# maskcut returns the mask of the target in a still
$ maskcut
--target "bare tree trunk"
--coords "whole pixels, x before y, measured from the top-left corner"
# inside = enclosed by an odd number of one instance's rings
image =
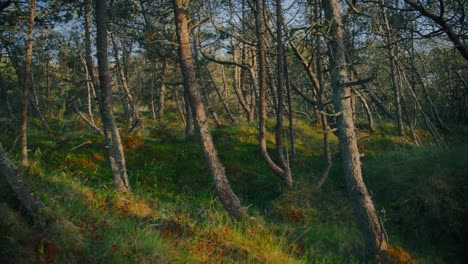
[[[205,87],[201,87],[201,93],[203,97],[205,102],[204,103],[206,106],[206,108],[210,114],[212,116],[215,123],[216,127],[222,127],[222,123],[219,119],[217,114],[214,108],[211,104]]]
[[[247,121],[249,122],[252,120],[249,120],[250,114],[250,110],[249,106],[248,106],[243,93],[242,92],[242,86],[246,85],[242,82],[245,82],[245,76],[242,76],[244,71],[243,69],[235,65],[234,66],[234,70],[233,85],[236,96],[242,108],[246,115]],[[233,61],[238,64],[237,57],[237,49],[234,44],[234,38],[232,38],[231,41],[232,51]]]
[[[220,99],[220,100],[223,105],[223,106],[232,122],[235,122],[235,118],[232,113],[229,107],[223,97],[209,68],[207,66],[207,71],[209,76],[211,80],[216,93]],[[223,84],[225,88],[225,81],[223,78]],[[223,73],[224,76],[224,69],[222,69]],[[225,76],[222,77],[225,78]]]
[[[369,132],[372,133],[375,131],[374,123],[371,110],[368,104],[366,99],[364,97],[357,89],[353,89],[354,92],[357,96],[361,102],[363,106],[366,113],[367,119],[368,120]]]
[[[189,141],[192,139],[194,132],[194,123],[193,118],[192,109],[189,102],[189,98],[185,88],[184,89],[184,96],[185,116],[185,138],[188,142]]]
[[[117,68],[118,74],[122,85],[124,100],[123,98],[124,105],[124,109],[129,112],[127,114],[128,122],[128,127],[132,127],[138,121],[139,115],[138,111],[138,107],[130,90],[123,65],[122,64],[119,57],[118,47],[113,34],[111,34],[111,39],[114,53],[115,61]]]
[[[22,119],[20,128],[21,138],[21,146],[20,144],[21,152],[21,163],[25,166],[29,165],[28,164],[27,135],[28,120],[29,88],[31,80],[31,65],[32,61],[33,41],[33,34],[35,15],[36,0],[31,0],[29,8],[28,29],[28,33],[27,50],[23,83],[22,104]]]
[[[288,112],[289,130],[289,135],[291,150],[291,157],[294,158],[296,154],[295,142],[295,138],[293,120],[294,111],[293,109],[291,93],[291,83],[289,77],[289,73],[287,63],[286,56],[283,56],[284,62],[285,79],[286,83],[287,95]]]
[[[128,179],[125,157],[118,129],[116,124],[112,106],[113,98],[109,68],[108,64],[107,39],[107,7],[106,0],[96,0],[95,10],[96,14],[97,40],[97,53],[100,87],[100,92],[98,96],[101,116],[104,127],[104,133],[109,151],[108,156],[114,180],[115,185],[118,191],[125,192],[130,192],[131,188]]]
[[[182,109],[181,103],[178,95],[176,89],[173,90],[174,97],[176,101],[176,104],[178,111],[179,114],[183,123],[183,124],[187,124],[186,123],[184,112]]]
[[[370,196],[364,183],[362,176],[360,157],[354,127],[350,102],[351,92],[351,88],[346,85],[348,76],[346,66],[345,46],[343,37],[344,33],[340,11],[338,5],[338,0],[324,0],[325,17],[330,23],[330,35],[328,39],[329,51],[329,66],[332,72],[332,85],[334,96],[335,111],[337,112],[337,124],[339,143],[343,162],[343,166],[348,190],[359,226],[364,235],[367,256],[374,257],[381,252],[387,250],[388,244],[383,228],[383,226],[377,214]]]
[[[85,71],[86,82],[87,92],[87,111],[90,118],[90,122],[94,125],[95,125],[94,117],[92,107],[93,98],[95,98],[95,94],[94,83],[92,82],[86,62],[86,60],[80,55],[81,62],[83,67]]]
[[[167,66],[168,68],[167,62],[164,58],[163,62],[163,66],[161,76],[161,83],[159,91],[158,102],[158,108],[157,117],[159,122],[162,122],[164,118],[165,102],[166,84],[165,84],[167,72]]]
[[[266,56],[266,51],[264,42],[265,24],[263,16],[264,4],[263,0],[256,0],[253,8],[255,15],[255,20],[257,36],[258,69],[258,81],[259,103],[258,107],[259,115],[259,139],[260,149],[262,156],[271,170],[285,182],[288,186],[292,186],[292,177],[289,168],[278,165],[270,158],[267,148],[266,135],[266,121],[267,117],[266,108],[267,73]]]
[[[287,176],[287,181],[290,186],[292,182],[292,177],[289,165],[286,161],[283,152],[283,126],[284,104],[284,89],[285,83],[284,58],[283,41],[282,18],[282,12],[281,0],[276,0],[276,13],[277,17],[276,21],[277,31],[276,29],[277,59],[276,65],[277,67],[277,91],[276,95],[277,99],[276,124],[275,134],[276,144],[276,157],[282,169],[286,172]]]
[[[97,83],[94,71],[93,61],[92,61],[91,38],[91,10],[92,0],[85,0],[85,11],[84,15],[85,21],[84,27],[85,31],[85,63],[87,71],[87,76],[89,79],[87,80],[91,85],[94,101],[98,103],[98,97],[100,97],[99,90],[97,87]]]
[[[385,29],[385,36],[386,42],[385,40],[390,67],[390,73],[391,83],[394,95],[395,111],[395,115],[397,126],[397,132],[399,136],[404,136],[404,132],[402,112],[401,103],[401,87],[398,80],[402,76],[397,76],[397,72],[395,68],[395,52],[392,41],[393,42],[391,34],[391,28],[388,20],[386,7],[382,1],[382,9],[383,21]]]
[[[212,174],[218,196],[221,202],[228,213],[232,218],[242,217],[246,215],[246,210],[242,207],[238,198],[232,190],[230,186],[223,167],[217,153],[207,122],[206,115],[200,96],[194,69],[192,55],[190,48],[190,43],[187,14],[188,8],[188,3],[185,5],[183,0],[173,0],[173,5],[176,22],[176,29],[179,46],[180,62],[180,66],[184,82],[184,86],[192,108],[195,125],[200,144]]]
[[[150,107],[152,118],[152,120],[156,120],[156,115],[155,104],[154,87],[154,77],[151,82],[150,95],[151,99],[150,103]]]

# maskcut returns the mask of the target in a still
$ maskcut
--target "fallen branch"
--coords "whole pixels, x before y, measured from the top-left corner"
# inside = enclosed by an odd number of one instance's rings
[[[100,128],[99,128],[86,118],[76,106],[74,106],[74,109],[77,113],[88,125],[89,126],[100,135],[103,136],[104,136],[104,134]]]
[[[0,143],[0,176],[4,177],[20,204],[23,209],[24,207],[27,216],[31,218],[37,226],[48,232],[55,241],[56,243],[61,245],[65,238],[75,249],[83,246],[83,237],[80,231],[80,229],[67,219],[57,215],[50,209],[44,205],[44,203],[31,192],[25,184],[23,175],[10,160],[7,153]]]
[[[86,141],[76,146],[69,150],[72,151],[73,151],[85,145],[93,144],[92,143],[92,141]]]

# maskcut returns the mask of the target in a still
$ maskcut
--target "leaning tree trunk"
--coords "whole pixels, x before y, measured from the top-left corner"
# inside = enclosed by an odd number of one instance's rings
[[[25,68],[23,85],[22,104],[22,119],[20,128],[21,138],[21,146],[20,144],[21,152],[21,161],[23,165],[27,166],[28,164],[27,135],[28,115],[29,93],[29,88],[31,81],[31,65],[32,61],[33,41],[33,34],[35,15],[36,0],[31,0],[29,8],[28,31],[27,51],[26,56]]]
[[[352,202],[352,206],[360,228],[364,235],[367,256],[374,257],[382,251],[387,250],[388,245],[382,224],[377,214],[372,201],[363,180],[362,175],[360,158],[351,110],[351,88],[346,85],[348,76],[346,66],[345,47],[343,38],[344,32],[340,11],[338,5],[338,0],[324,0],[325,17],[330,23],[330,35],[328,39],[329,51],[329,69],[331,69],[332,78],[331,83],[333,89],[335,110],[337,113],[337,125],[339,142],[347,186],[348,191]]]
[[[66,238],[68,242],[72,242],[75,249],[80,249],[83,245],[83,237],[78,227],[68,220],[56,214],[43,203],[39,198],[34,195],[25,183],[23,175],[10,160],[2,145],[0,143],[0,177],[3,177],[12,191],[15,197],[26,214],[28,218],[32,219],[35,224],[45,231],[49,232],[49,238],[54,238],[54,232],[59,233],[56,235],[60,236],[60,241],[65,241],[62,239]]]
[[[400,80],[401,76],[397,73],[396,68],[396,57],[395,50],[393,42],[391,28],[388,18],[387,11],[383,1],[382,3],[382,11],[383,21],[385,29],[385,42],[389,61],[391,82],[392,88],[394,95],[395,110],[395,114],[397,129],[398,136],[404,136],[404,132],[403,117],[401,101],[401,91]]]
[[[104,132],[108,149],[108,156],[112,172],[115,185],[118,190],[122,192],[130,192],[131,190],[127,174],[125,158],[122,144],[112,108],[113,98],[109,68],[108,64],[107,39],[107,7],[106,0],[96,0],[95,10],[96,14],[97,36],[97,53],[100,88],[99,96],[98,97],[101,117],[104,128]]]
[[[212,174],[218,196],[224,207],[230,216],[234,218],[245,216],[247,211],[242,207],[238,198],[232,190],[230,186],[223,167],[217,153],[207,122],[206,114],[201,99],[197,83],[190,46],[187,12],[188,4],[182,4],[186,1],[180,0],[173,0],[173,5],[176,22],[176,29],[179,46],[180,63],[180,67],[183,77],[184,87],[190,103],[200,144]]]

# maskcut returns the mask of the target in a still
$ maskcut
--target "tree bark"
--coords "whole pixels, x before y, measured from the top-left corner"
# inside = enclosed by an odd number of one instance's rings
[[[108,61],[108,54],[107,50],[108,46],[107,41],[107,7],[106,0],[96,0],[95,10],[96,14],[97,38],[97,53],[100,87],[100,92],[98,97],[101,117],[104,127],[104,132],[108,149],[108,157],[114,180],[115,185],[118,191],[125,192],[130,192],[131,188],[128,179],[125,158],[120,136],[115,119],[112,106],[113,102],[113,98]]]
[[[340,11],[338,5],[338,0],[324,0],[325,17],[330,24],[330,35],[328,39],[329,53],[329,61],[332,78],[331,82],[333,90],[334,98],[335,111],[337,111],[337,125],[339,142],[347,186],[355,214],[360,228],[364,235],[367,257],[374,257],[382,251],[387,250],[388,246],[382,223],[377,214],[370,196],[364,183],[362,176],[360,157],[359,153],[350,103],[351,97],[351,88],[344,85],[348,82],[347,75],[344,39],[343,40],[344,31]]]
[[[125,73],[124,67],[120,60],[119,56],[118,47],[113,34],[111,34],[111,37],[114,54],[115,60],[119,77],[122,87],[123,92],[123,96],[124,108],[126,111],[128,122],[128,127],[132,127],[138,120],[139,115],[137,106],[133,96],[130,90],[127,79]]]
[[[393,42],[391,34],[391,28],[388,20],[386,7],[382,4],[382,9],[383,21],[385,29],[385,41],[389,62],[390,70],[390,74],[392,89],[394,94],[395,112],[395,119],[397,126],[397,130],[398,136],[404,136],[404,131],[402,111],[401,100],[401,88],[399,80],[402,76],[397,75],[397,72],[395,68],[395,63],[396,64],[395,60],[396,54],[392,42]]]
[[[258,108],[259,110],[259,141],[261,154],[264,159],[271,170],[285,182],[288,186],[292,186],[292,178],[288,167],[281,167],[282,164],[278,165],[270,158],[267,148],[266,135],[266,121],[267,117],[266,108],[267,72],[266,57],[266,47],[264,41],[264,36],[266,28],[264,18],[263,16],[264,4],[263,0],[256,0],[254,8],[256,32],[257,36],[258,70],[258,80],[259,102]]]
[[[21,163],[25,166],[29,165],[28,164],[27,136],[28,118],[29,92],[29,87],[31,83],[31,65],[32,61],[33,41],[33,35],[35,16],[36,0],[31,0],[29,8],[28,26],[28,30],[27,51],[26,56],[25,69],[23,79],[22,104],[22,114],[21,112],[22,119],[20,128],[21,138],[21,142],[20,146],[21,152]]]
[[[242,92],[243,80],[244,82],[246,77],[242,78],[242,73],[244,70],[238,66],[234,65],[234,70],[233,85],[236,96],[244,112],[245,112],[247,121],[250,122],[249,118],[250,116],[250,110],[249,106],[248,106],[243,93]],[[238,63],[237,58],[237,49],[235,45],[234,38],[233,36],[231,39],[232,53],[234,63]]]
[[[167,69],[168,65],[166,60],[163,60],[163,66],[161,76],[161,83],[159,91],[158,100],[158,108],[157,117],[159,122],[162,122],[164,119],[165,101],[166,87],[165,80],[166,82]]]
[[[292,182],[292,177],[289,165],[286,161],[283,152],[283,126],[284,104],[284,91],[285,81],[283,40],[282,19],[282,12],[281,0],[276,0],[276,13],[277,17],[276,22],[276,40],[277,60],[276,64],[277,68],[277,91],[276,95],[277,99],[276,124],[275,134],[276,144],[276,157],[278,160],[279,164],[287,174],[287,181],[290,186],[289,182],[293,183]]]
[[[176,23],[176,30],[179,47],[180,63],[180,67],[183,78],[184,88],[189,99],[193,113],[193,117],[195,122],[195,126],[201,147],[210,169],[218,196],[225,209],[231,217],[236,218],[246,216],[246,211],[241,205],[239,199],[232,190],[230,186],[223,167],[217,153],[207,122],[206,114],[202,103],[196,78],[190,46],[188,23],[188,2],[186,5],[183,0],[173,0],[173,6]]]
[[[286,56],[283,57],[284,60],[284,64],[285,78],[287,93],[288,114],[289,128],[289,135],[291,150],[291,157],[293,160],[296,154],[295,141],[294,127],[293,122],[293,116],[294,112],[293,107],[291,92],[291,83],[289,78],[289,74],[287,61]]]

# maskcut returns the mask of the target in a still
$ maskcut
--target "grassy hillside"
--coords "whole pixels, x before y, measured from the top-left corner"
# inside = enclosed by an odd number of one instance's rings
[[[183,137],[183,128],[175,124],[148,126],[139,136],[131,135],[123,137],[133,195],[123,195],[114,191],[112,179],[106,160],[104,140],[91,134],[87,128],[76,119],[54,123],[58,131],[75,131],[58,140],[51,140],[50,136],[33,132],[30,138],[31,166],[25,173],[28,186],[55,212],[79,227],[81,236],[72,236],[66,227],[41,231],[22,215],[4,180],[0,180],[0,263],[62,263],[66,262],[109,263],[355,263],[362,261],[363,247],[362,236],[354,220],[346,192],[335,138],[332,139],[334,165],[329,179],[320,192],[315,186],[324,164],[321,157],[321,133],[315,127],[302,122],[296,124],[297,154],[290,160],[295,181],[294,188],[285,189],[265,165],[258,152],[256,125],[243,124],[214,130],[214,138],[233,188],[252,217],[235,223],[229,218],[216,198],[209,173],[197,142],[186,142]],[[428,147],[419,148],[402,139],[377,134],[369,136],[362,132],[360,146],[363,155],[364,176],[386,228],[391,244],[398,256],[401,247],[422,263],[462,263],[467,259],[463,252],[466,246],[468,210],[467,193],[467,145],[462,138],[445,150]],[[12,137],[5,132],[0,140],[7,148],[11,147]],[[269,136],[271,148],[274,136]]]

